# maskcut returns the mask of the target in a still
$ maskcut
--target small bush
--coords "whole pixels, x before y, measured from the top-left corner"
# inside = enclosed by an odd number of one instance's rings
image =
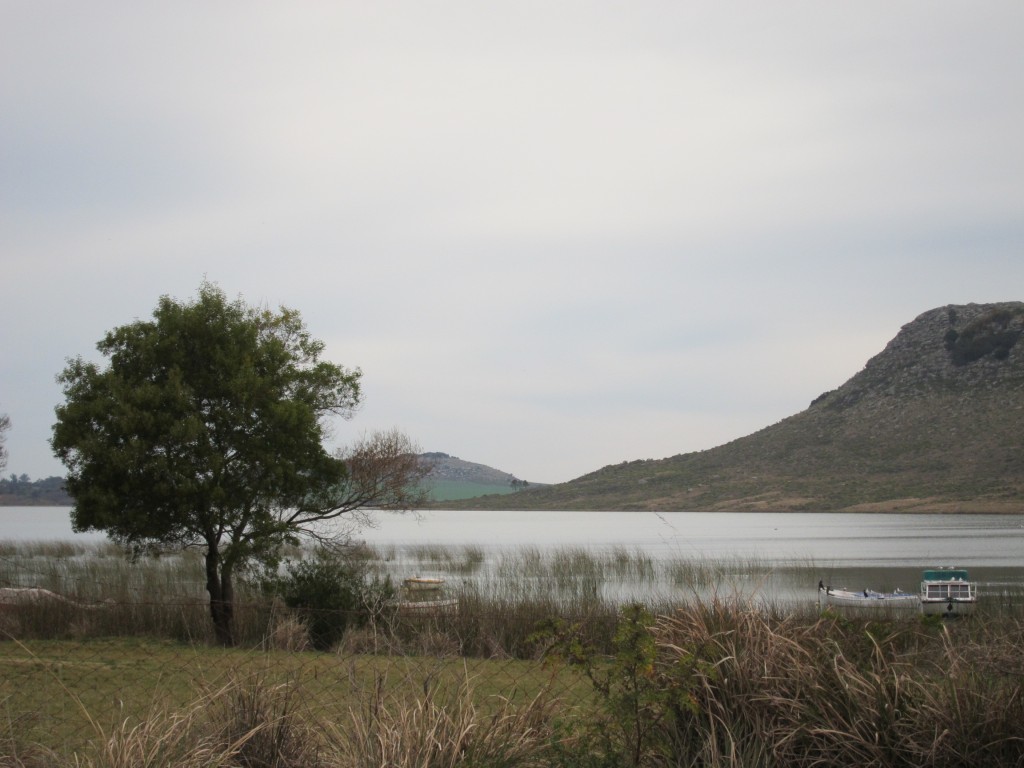
[[[311,559],[288,562],[285,574],[264,580],[264,589],[281,598],[288,607],[292,609],[307,628],[311,644],[318,650],[330,649],[339,642],[347,628],[364,626],[395,594],[389,579],[369,578],[368,567],[363,559],[348,558],[334,551],[319,548]]]

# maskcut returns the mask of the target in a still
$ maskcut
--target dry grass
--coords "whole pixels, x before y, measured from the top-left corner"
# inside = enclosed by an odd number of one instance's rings
[[[660,644],[660,665],[668,680],[684,669],[689,707],[677,705],[666,722],[661,745],[676,765],[841,766],[1024,766],[1024,661],[1019,654],[1021,625],[1010,628],[1001,639],[973,637],[978,628],[946,625],[931,628],[918,622],[849,622],[830,615],[811,621],[790,617],[773,619],[762,612],[718,603],[663,618],[655,631]]]
[[[15,768],[62,768],[73,765],[77,768],[267,768],[315,767],[318,738],[310,720],[302,714],[297,688],[283,684],[269,685],[260,678],[234,680],[215,690],[200,694],[184,708],[170,708],[156,703],[142,718],[127,716],[107,726],[91,714],[75,693],[65,688],[64,695],[82,711],[92,731],[87,747],[67,755],[35,745],[22,745],[13,731],[0,741],[0,766]]]
[[[338,721],[321,720],[304,707],[302,689],[294,684],[271,683],[259,676],[231,681],[217,690],[204,692],[183,709],[156,708],[139,720],[127,718],[107,728],[91,717],[93,736],[89,747],[70,755],[19,745],[14,738],[0,739],[0,768],[261,768],[405,768],[542,765],[551,736],[549,725],[553,700],[541,695],[524,705],[516,705],[508,698],[492,697],[482,705],[469,677],[452,696],[430,689],[425,682],[422,695],[395,695],[380,677],[372,692]]]
[[[467,679],[461,688],[449,697],[429,690],[416,697],[398,697],[385,695],[386,686],[380,681],[361,709],[352,711],[349,722],[332,727],[330,737],[339,757],[338,765],[354,768],[439,768],[451,766],[536,766],[548,764],[544,760],[551,736],[550,725],[552,701],[540,695],[524,706],[514,706],[507,698],[492,698],[485,707],[478,706],[471,679]]]
[[[16,768],[212,766],[310,768],[551,766],[569,768],[619,765],[786,768],[845,766],[1018,767],[1024,765],[1024,626],[1016,619],[988,622],[854,621],[831,615],[804,617],[771,613],[733,601],[711,601],[657,619],[649,628],[653,657],[622,695],[609,700],[566,687],[565,668],[551,669],[549,681],[524,697],[511,676],[500,690],[489,677],[499,662],[437,661],[438,669],[412,680],[403,665],[409,660],[361,657],[372,666],[358,673],[351,658],[347,680],[340,676],[346,665],[330,654],[274,654],[263,662],[239,668],[214,686],[199,688],[185,705],[154,694],[150,708],[112,718],[96,714],[69,687],[71,667],[51,667],[69,705],[81,708],[91,731],[89,741],[62,755],[18,741],[19,724],[9,714],[6,728],[0,727],[0,766]],[[597,650],[597,665],[613,672],[630,657],[630,649],[620,647],[610,657]],[[307,655],[325,665],[313,674],[287,666]],[[325,708],[323,683],[333,690],[347,684],[344,698]],[[199,666],[224,663],[226,652],[209,650],[198,657]],[[618,743],[629,732],[638,735],[633,745]]]

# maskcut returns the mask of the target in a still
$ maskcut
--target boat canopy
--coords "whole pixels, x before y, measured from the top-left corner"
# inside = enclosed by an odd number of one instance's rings
[[[963,569],[939,569],[937,570],[924,570],[922,578],[923,581],[969,581],[968,571]]]

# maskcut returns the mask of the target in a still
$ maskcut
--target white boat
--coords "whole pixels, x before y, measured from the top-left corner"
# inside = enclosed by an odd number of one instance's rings
[[[404,600],[397,603],[398,610],[401,614],[417,616],[433,616],[441,614],[448,614],[457,612],[458,608],[458,598],[445,598],[447,599],[427,600]]]
[[[440,591],[444,585],[444,578],[422,577],[414,577],[406,578],[403,583],[407,591],[413,592],[426,591]]]
[[[941,568],[925,570],[922,575],[920,599],[922,613],[926,615],[956,616],[973,614],[977,601],[977,586],[971,581],[967,570],[960,568]]]
[[[919,605],[919,597],[915,594],[904,592],[898,588],[892,592],[880,592],[868,589],[860,591],[855,591],[827,586],[819,582],[818,598],[820,607],[859,608],[870,610],[890,610],[917,609]]]
[[[402,613],[423,616],[430,616],[458,611],[458,599],[444,597],[442,591],[445,583],[443,578],[417,576],[404,579],[405,597],[397,602],[398,609]]]

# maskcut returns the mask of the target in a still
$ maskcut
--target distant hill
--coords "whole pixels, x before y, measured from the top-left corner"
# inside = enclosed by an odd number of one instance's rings
[[[837,511],[1024,512],[1024,344],[1018,343],[1024,329],[1024,302],[947,306],[927,311],[902,328],[893,340],[847,383],[816,398],[807,409],[761,431],[712,449],[659,460],[636,461],[606,467],[572,481],[501,498],[496,497],[457,504],[461,508],[736,511]]]
[[[420,459],[432,466],[425,482],[432,501],[437,502],[487,495],[514,493],[535,486],[529,482],[520,480],[513,475],[482,464],[465,461],[444,453],[424,453]],[[54,477],[33,481],[24,475],[20,477],[11,474],[10,479],[0,479],[0,506],[72,506],[74,500],[63,490],[64,478]]]
[[[513,475],[482,464],[465,461],[445,453],[432,452],[420,454],[420,459],[431,466],[425,482],[429,489],[431,501],[442,502],[488,495],[502,495],[515,493],[534,486],[530,482],[520,480]]]

